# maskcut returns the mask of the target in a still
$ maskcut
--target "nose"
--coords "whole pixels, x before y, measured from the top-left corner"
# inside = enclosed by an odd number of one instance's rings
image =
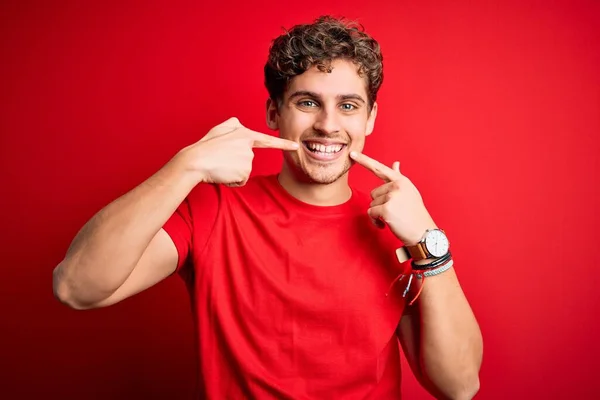
[[[337,114],[333,112],[324,109],[319,112],[317,116],[313,127],[316,131],[326,135],[334,134],[340,132],[341,129]]]

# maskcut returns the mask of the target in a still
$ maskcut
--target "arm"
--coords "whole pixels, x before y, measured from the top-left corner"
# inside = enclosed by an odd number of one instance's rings
[[[424,287],[416,302],[411,306],[407,306],[398,328],[398,335],[408,362],[418,381],[437,399],[472,399],[479,390],[479,370],[481,365],[483,345],[479,326],[457,279],[454,269],[450,269],[439,275],[426,278]],[[408,296],[414,296],[419,288],[416,284]]]
[[[470,399],[479,391],[479,372],[482,356],[482,339],[478,324],[457,279],[453,268],[441,274],[426,278],[423,290],[415,303],[408,305],[406,313],[401,319],[397,331],[408,361],[417,378],[426,389],[437,398],[457,400]],[[427,229],[435,226],[419,192],[413,183],[400,172],[400,163],[396,161],[391,168],[361,153],[350,153],[353,159],[371,171],[385,182],[371,192],[372,201],[368,210],[369,216],[381,227],[387,226],[398,239],[407,245],[416,244]],[[418,285],[411,286],[413,290],[418,290]],[[430,260],[423,260],[418,263],[426,263]],[[410,298],[414,298],[415,292]]]
[[[300,146],[296,143],[249,130],[242,125],[236,118],[231,118],[212,129],[199,141],[183,149],[159,171],[129,192],[106,206],[90,219],[76,235],[65,257],[53,271],[53,291],[56,298],[63,303],[75,309],[86,309],[110,305],[129,297],[155,284],[175,271],[178,261],[178,253],[174,243],[162,227],[196,185],[203,182],[230,185],[240,185],[245,183],[250,175],[253,157],[253,148],[258,147],[295,151]]]
[[[91,218],[78,233],[71,244],[65,257],[53,271],[53,288],[56,298],[63,303],[75,309],[83,309],[101,307],[116,303],[155,284],[169,275],[175,270],[179,258],[174,244],[162,227],[191,190],[197,183],[186,170],[180,159],[176,158],[143,183],[106,206]]]

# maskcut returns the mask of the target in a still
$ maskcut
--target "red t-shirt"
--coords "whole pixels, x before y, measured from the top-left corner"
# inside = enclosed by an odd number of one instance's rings
[[[395,250],[400,244],[387,228],[382,230],[374,227],[366,213],[371,200],[369,195],[353,191],[352,199],[341,205],[326,207],[305,204],[288,194],[280,185],[275,175],[252,178],[244,187],[232,188],[220,185],[199,184],[191,193],[164,227],[173,239],[179,254],[178,272],[186,281],[190,290],[198,339],[201,397],[212,399],[389,399],[399,399],[401,378],[400,348],[395,332],[405,305],[401,285],[395,285],[387,296],[390,284],[404,268],[395,258]]]

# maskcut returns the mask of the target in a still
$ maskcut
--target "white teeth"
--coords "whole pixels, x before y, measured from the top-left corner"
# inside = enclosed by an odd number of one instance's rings
[[[340,144],[330,145],[326,146],[322,144],[311,142],[307,142],[307,147],[312,150],[323,153],[336,153],[340,151],[343,147],[344,146]]]

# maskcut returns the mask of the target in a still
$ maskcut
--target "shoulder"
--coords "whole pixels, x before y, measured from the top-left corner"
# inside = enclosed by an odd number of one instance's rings
[[[229,186],[224,184],[206,183],[201,183],[194,187],[187,197],[187,200],[191,206],[220,206],[226,203],[238,201],[244,199],[255,199],[259,200],[269,195],[267,194],[273,190],[273,182],[275,178],[270,175],[264,176],[253,176],[242,186]]]
[[[250,198],[263,196],[267,193],[273,190],[274,184],[276,181],[276,175],[257,175],[255,176],[251,176],[243,186],[229,186],[221,184],[215,186],[215,190],[224,197],[236,198],[237,197]]]
[[[257,176],[250,177],[246,184],[242,186],[230,186],[219,183],[200,183],[193,188],[188,197],[197,198],[206,195],[212,196],[217,195],[221,195],[241,193],[250,193],[265,189],[272,185],[273,176],[269,175]]]

